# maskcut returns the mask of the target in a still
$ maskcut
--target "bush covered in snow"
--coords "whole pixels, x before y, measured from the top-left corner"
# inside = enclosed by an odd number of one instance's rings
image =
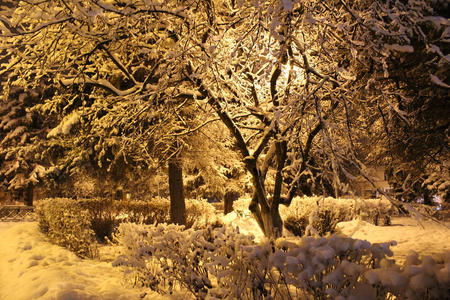
[[[239,198],[233,202],[233,209],[236,213],[237,215],[242,217],[251,215],[251,213],[249,210],[249,205],[251,201],[251,198]]]
[[[296,299],[300,298],[329,299],[343,299],[354,296],[358,299],[382,299],[395,297],[401,299],[447,299],[450,295],[448,288],[450,281],[450,252],[437,260],[427,257],[419,258],[417,254],[412,252],[403,266],[398,266],[389,258],[393,253],[389,248],[393,243],[376,243],[335,236],[317,238],[309,237],[286,240],[281,239],[274,243],[255,243],[253,237],[240,234],[238,229],[231,227],[214,228],[210,227],[201,230],[187,229],[173,225],[151,225],[121,224],[116,239],[124,251],[113,264],[117,266],[125,266],[127,277],[138,283],[162,293],[171,292],[175,285],[180,285],[191,292],[198,299]]]
[[[194,228],[200,228],[208,226],[206,225],[222,226],[219,219],[217,217],[217,211],[215,207],[205,199],[190,199],[186,201],[186,227],[189,228],[193,227]]]
[[[170,221],[170,202],[168,199],[157,197],[146,201],[142,200],[136,201],[115,201],[113,202],[116,215],[120,217],[122,221],[146,224],[163,223]]]
[[[112,238],[112,234],[115,228],[121,223],[126,222],[131,223],[154,224],[166,223],[170,222],[170,202],[168,199],[156,197],[148,201],[117,201],[110,199],[101,198],[81,199],[76,200],[68,199],[53,199],[40,200],[41,204],[39,210],[40,222],[43,228],[47,228],[48,216],[58,213],[71,215],[72,219],[80,218],[79,223],[89,221],[90,227],[99,241]],[[221,225],[216,216],[216,211],[214,207],[204,199],[186,200],[187,227],[193,227],[197,228],[209,225]],[[74,210],[79,211],[83,211],[83,214],[73,213]],[[52,226],[52,230],[56,232],[59,227]],[[48,205],[51,202],[53,206]]]
[[[315,229],[319,235],[323,236],[328,233],[334,233],[337,223],[357,219],[367,221],[375,225],[390,225],[390,214],[392,207],[389,201],[380,199],[341,199],[317,197],[306,197],[300,198],[298,197],[293,199],[289,207],[281,206],[280,213],[283,219],[286,229],[298,236],[302,236],[306,233],[307,229]]]
[[[103,241],[107,238],[111,238],[113,230],[117,227],[118,223],[116,219],[117,213],[116,208],[112,199],[93,198],[91,199],[81,199],[76,201],[77,205],[88,212],[92,230],[94,231],[96,236],[98,240]]]
[[[221,269],[228,268],[231,263],[235,266],[234,272],[244,272],[234,259],[240,255],[242,245],[253,245],[253,237],[242,235],[231,227],[212,228],[211,226],[198,230],[192,228],[185,230],[183,226],[161,224],[157,225],[146,225],[128,224],[122,223],[119,227],[115,239],[125,252],[112,265],[117,266],[123,265],[127,267],[127,277],[131,279],[136,283],[149,287],[159,292],[170,292],[177,283],[199,298],[204,298],[213,287],[211,280],[211,276]]]
[[[367,242],[334,236],[318,239],[310,237],[299,240],[279,240],[275,245],[268,243],[256,244],[251,237],[244,236],[231,227],[182,230],[182,227],[172,225],[142,226],[131,224],[121,224],[116,238],[120,245],[124,246],[125,253],[117,259],[114,265],[125,265],[128,269],[128,276],[132,276],[135,281],[161,292],[169,292],[176,284],[180,284],[192,292],[197,298],[237,298],[250,299],[268,297],[283,299],[292,298],[300,294],[317,298],[359,296],[364,295],[369,298],[383,298],[389,294],[399,297],[440,299],[448,296],[447,286],[450,282],[450,255],[445,256],[439,261],[426,257],[421,259],[413,252],[403,267],[399,267],[386,257],[392,256],[389,243],[371,244]]]
[[[40,229],[49,236],[50,240],[56,244],[65,247],[81,257],[93,257],[97,256],[97,251],[94,232],[91,228],[91,217],[89,212],[81,207],[76,200],[64,198],[51,198],[39,201],[36,207],[36,212],[38,217],[38,221]]]

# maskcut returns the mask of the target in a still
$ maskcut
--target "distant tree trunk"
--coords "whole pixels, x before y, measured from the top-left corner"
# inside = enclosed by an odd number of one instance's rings
[[[115,200],[124,200],[124,196],[123,189],[117,189],[115,195]]]
[[[26,190],[25,198],[25,202],[27,206],[33,206],[34,190],[34,186],[31,184],[29,184]]]
[[[427,190],[426,189],[423,193],[424,204],[427,205],[431,206],[435,203],[433,203],[433,198]]]
[[[169,189],[170,197],[170,217],[172,223],[182,225],[186,225],[186,212],[184,192],[182,173],[182,164],[180,159],[176,156],[169,159],[168,164]]]
[[[224,213],[225,215],[233,211],[233,202],[239,198],[239,193],[237,192],[228,191],[224,196]]]

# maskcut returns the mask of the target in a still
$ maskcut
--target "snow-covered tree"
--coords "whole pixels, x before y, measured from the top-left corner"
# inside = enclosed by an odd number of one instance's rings
[[[1,190],[7,190],[15,198],[24,198],[29,205],[33,205],[33,188],[43,174],[45,170],[41,164],[39,158],[35,157],[35,153],[42,149],[42,144],[36,142],[45,135],[45,121],[40,118],[37,114],[29,109],[39,101],[39,94],[36,92],[25,93],[21,88],[14,91],[9,91],[10,95],[14,95],[14,99],[10,101],[0,101],[0,163]]]
[[[377,133],[393,118],[407,119],[414,117],[399,104],[409,98],[410,90],[402,88],[408,80],[424,79],[433,89],[448,93],[448,57],[449,19],[439,14],[449,5],[446,1],[435,0],[401,1],[300,1],[280,0],[266,1],[200,0],[155,2],[144,0],[72,0],[58,1],[28,0],[19,2],[17,10],[3,10],[0,19],[2,34],[1,47],[8,58],[2,69],[9,73],[11,86],[31,87],[43,77],[60,90],[60,94],[46,100],[45,106],[63,106],[64,122],[50,134],[65,134],[70,124],[89,122],[89,127],[103,138],[108,130],[124,144],[140,148],[142,154],[149,149],[160,149],[174,160],[184,142],[182,137],[217,119],[227,127],[234,141],[234,146],[252,179],[253,197],[250,208],[263,231],[269,238],[281,234],[282,222],[278,210],[280,203],[288,203],[299,190],[310,194],[312,184],[334,195],[347,191],[346,181],[357,173],[364,175],[360,148],[367,147],[364,129],[373,110],[379,110],[373,121]],[[428,54],[420,57],[424,65],[433,67],[414,74],[402,74],[396,61],[401,61],[411,53]]]

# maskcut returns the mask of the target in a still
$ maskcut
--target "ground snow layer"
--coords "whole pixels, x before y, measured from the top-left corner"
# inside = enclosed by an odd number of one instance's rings
[[[30,300],[34,299],[49,300],[75,300],[142,299],[158,300],[163,299],[175,299],[169,295],[163,296],[144,289],[136,289],[124,285],[122,271],[118,268],[112,268],[111,263],[98,260],[80,259],[76,255],[65,249],[50,243],[44,234],[40,232],[36,222],[14,223],[0,222],[0,300]],[[353,238],[367,240],[373,243],[378,242],[397,241],[398,245],[391,248],[394,252],[394,257],[398,263],[402,263],[409,251],[413,250],[423,255],[431,255],[450,250],[450,230],[441,224],[430,221],[422,221],[423,228],[415,221],[409,218],[395,218],[392,226],[376,226],[357,220],[338,224],[338,234],[349,236]],[[233,214],[229,214],[236,217],[229,222],[240,227],[243,233],[254,233],[259,238],[263,238],[253,218],[249,217],[239,218]]]
[[[36,222],[18,224],[7,231],[4,223],[0,228],[0,300],[29,300],[33,299],[52,300],[110,300],[141,299],[145,290],[126,288],[123,284],[123,274],[120,269],[112,267],[110,263],[93,260],[83,260],[64,248],[51,244],[47,239],[45,235],[40,232]],[[149,292],[144,299],[170,299],[158,294]]]

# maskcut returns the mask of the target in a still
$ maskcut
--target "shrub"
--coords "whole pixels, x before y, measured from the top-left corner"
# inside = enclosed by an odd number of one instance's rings
[[[118,226],[117,215],[117,210],[116,206],[115,201],[111,199],[97,198],[93,198],[91,199],[85,199],[77,200],[77,204],[84,210],[88,211],[90,216],[91,228],[94,232],[98,240],[103,242],[107,239],[111,239],[113,230]]]
[[[127,222],[140,223],[146,224],[163,223],[170,221],[170,201],[164,198],[156,197],[151,200],[147,201],[120,201],[116,202],[117,211],[118,217]]]
[[[280,213],[284,221],[285,227],[294,234],[298,236],[302,236],[306,233],[307,229],[313,230],[317,234],[321,236],[335,232],[336,225],[340,222],[353,220],[358,218],[376,225],[390,225],[390,214],[392,206],[387,200],[375,199],[341,199],[314,197],[306,197],[300,198],[298,197],[293,199],[289,207],[281,206]]]
[[[65,247],[76,254],[81,257],[93,257],[97,256],[97,251],[94,232],[91,228],[90,215],[88,211],[81,208],[75,200],[64,198],[42,199],[35,208],[37,213],[39,226],[42,231],[47,234],[51,241],[58,245]]]
[[[234,201],[233,204],[233,209],[239,217],[250,216],[251,214],[251,213],[249,209],[249,205],[251,201],[251,199],[249,198],[239,198],[239,199]]]
[[[50,199],[42,201],[43,205],[40,210],[40,223],[43,230],[49,232],[44,228],[49,228],[48,219],[43,217],[46,215],[45,210],[49,210],[47,214],[54,214],[57,210],[71,215],[73,219],[80,217],[79,223],[89,221],[90,226],[98,240],[103,242],[107,239],[111,240],[113,232],[120,222],[129,222],[147,224],[155,224],[166,223],[170,221],[170,200],[158,197],[148,201],[116,201],[112,199],[98,198],[73,200],[69,199],[52,201],[53,208],[45,204],[52,200]],[[214,207],[205,200],[187,200],[187,219],[188,227],[205,227],[208,225],[223,226],[216,217],[216,211]],[[74,214],[74,210],[79,211],[83,211],[83,214]],[[53,230],[58,230],[53,225]]]
[[[219,228],[208,227],[201,230],[187,229],[173,225],[152,225],[120,224],[116,239],[125,251],[112,265],[117,266],[125,266],[127,276],[131,276],[137,282],[162,293],[172,291],[174,285],[178,284],[187,289],[198,299],[296,299],[300,296],[306,299],[343,299],[349,297],[359,299],[385,299],[391,297],[402,299],[448,299],[450,279],[450,253],[443,255],[438,261],[428,257],[419,258],[417,253],[411,253],[403,266],[398,266],[389,257],[393,255],[389,247],[395,243],[376,243],[335,236],[316,238],[310,237],[291,239],[279,239],[275,243],[265,242],[257,245],[251,236],[240,235],[239,230],[230,226]]]
[[[392,204],[388,200],[384,199],[359,199],[355,201],[355,205],[356,203],[353,219],[357,215],[362,220],[373,224],[377,226],[382,225],[386,226],[391,225],[390,215],[391,215],[393,208]]]
[[[131,279],[137,284],[149,287],[159,292],[171,292],[175,284],[179,284],[189,291],[198,298],[204,298],[212,287],[212,283],[208,275],[221,265],[229,263],[240,250],[240,245],[253,244],[253,238],[239,234],[239,232],[229,227],[213,228],[209,226],[201,230],[190,229],[184,230],[184,226],[162,224],[158,225],[141,225],[124,223],[119,226],[115,239],[125,252],[112,265],[117,266],[125,266],[127,270],[127,277]],[[212,259],[217,251],[224,251],[223,256],[224,261],[220,262]]]
[[[221,226],[220,221],[218,220],[215,207],[205,199],[190,199],[186,201],[186,228],[200,228],[205,227],[208,225]]]
[[[288,208],[281,206],[280,213],[285,221],[284,224],[287,229],[297,236],[302,236],[306,234],[307,230],[312,231],[321,236],[322,236],[328,233],[334,233],[337,223],[348,217],[341,211],[343,211],[340,206],[331,205],[329,198],[326,203],[319,205],[320,198],[295,198]]]

